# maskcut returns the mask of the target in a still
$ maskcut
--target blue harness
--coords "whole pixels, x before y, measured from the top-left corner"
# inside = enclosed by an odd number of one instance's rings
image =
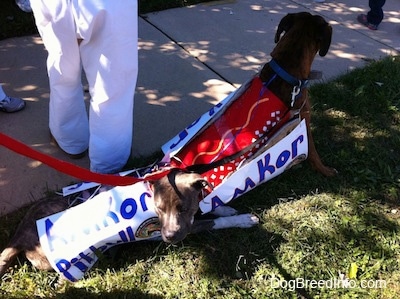
[[[296,78],[291,75],[278,65],[278,64],[273,58],[269,63],[269,65],[272,69],[277,75],[288,83],[293,86],[291,102],[291,107],[293,107],[296,100],[300,94],[301,90],[308,87],[309,81],[308,79],[304,80],[301,80]]]

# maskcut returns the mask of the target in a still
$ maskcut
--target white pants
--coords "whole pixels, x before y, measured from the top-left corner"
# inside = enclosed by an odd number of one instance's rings
[[[133,101],[138,71],[138,52],[137,43],[138,37],[137,0],[30,0],[37,27],[48,52],[47,65],[50,87],[49,126],[52,134],[62,149],[71,154],[78,154],[89,148],[89,154],[92,171],[104,173],[118,172],[128,160],[132,146],[133,116]],[[91,98],[88,118],[84,103],[81,76],[82,66],[88,80]]]

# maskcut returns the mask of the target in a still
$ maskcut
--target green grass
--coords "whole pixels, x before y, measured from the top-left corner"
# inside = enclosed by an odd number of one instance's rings
[[[313,130],[317,148],[325,163],[336,168],[340,172],[336,178],[325,178],[311,170],[306,161],[238,199],[232,205],[242,212],[253,212],[261,218],[260,226],[249,229],[232,229],[191,235],[175,247],[158,242],[144,242],[124,245],[104,256],[84,278],[75,284],[59,283],[55,273],[36,271],[22,257],[0,281],[0,298],[300,298],[398,298],[400,294],[400,155],[398,151],[400,144],[400,57],[391,57],[373,62],[364,68],[355,70],[332,81],[312,86],[310,94],[313,105]],[[339,278],[340,273],[347,274],[352,265],[357,267],[354,282],[358,288],[304,288],[293,291],[288,283],[286,288],[274,288],[270,282],[279,280],[283,286],[294,279],[320,280],[327,281]],[[0,248],[4,247],[24,213],[24,209],[0,218]],[[385,288],[361,288],[360,284],[365,281],[387,283]]]

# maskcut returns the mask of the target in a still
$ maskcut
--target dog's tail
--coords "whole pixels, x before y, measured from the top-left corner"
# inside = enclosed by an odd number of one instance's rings
[[[21,252],[21,250],[15,247],[7,247],[1,252],[0,257],[0,277],[1,277],[7,272],[8,268],[12,262],[16,259],[17,255]]]

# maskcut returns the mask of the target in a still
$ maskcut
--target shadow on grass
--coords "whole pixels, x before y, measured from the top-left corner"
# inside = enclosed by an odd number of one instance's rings
[[[108,293],[92,293],[81,289],[73,288],[69,288],[65,293],[56,295],[58,299],[70,299],[83,298],[88,299],[93,298],[97,298],[108,299],[106,298],[115,299],[135,298],[152,299],[160,299],[165,297],[160,296],[145,294],[138,290],[122,291],[115,291]],[[22,299],[27,297],[7,296],[8,299]],[[0,298],[4,298],[3,297],[0,296]]]
[[[387,58],[381,62],[372,64],[364,70],[359,70],[330,83],[317,86],[311,90],[314,104],[313,119],[314,134],[318,149],[325,163],[339,169],[339,176],[332,178],[324,178],[314,172],[305,163],[265,184],[246,195],[232,205],[244,212],[253,211],[267,211],[279,203],[277,199],[290,203],[296,204],[296,200],[314,192],[332,194],[329,204],[324,205],[323,201],[315,203],[317,209],[324,209],[324,217],[321,221],[329,220],[327,227],[315,227],[312,222],[308,223],[307,215],[298,214],[304,219],[272,219],[277,223],[274,230],[255,229],[245,230],[234,229],[192,236],[184,243],[192,249],[200,250],[208,265],[204,274],[214,277],[226,276],[233,280],[251,278],[259,263],[267,263],[276,268],[285,280],[291,280],[297,277],[313,275],[315,279],[328,279],[338,275],[340,270],[345,274],[351,262],[356,261],[359,268],[360,277],[374,279],[379,278],[381,272],[396,268],[397,247],[389,244],[399,242],[393,236],[397,235],[400,229],[397,219],[393,219],[388,210],[399,207],[400,177],[399,156],[396,149],[400,148],[400,95],[397,85],[389,79],[399,77],[400,69],[400,60],[396,58]],[[282,254],[280,247],[285,248],[290,243],[295,253],[310,250],[314,257],[304,259],[298,269],[288,267],[290,260],[282,260]],[[307,298],[311,296],[306,289],[298,289],[297,294]],[[307,227],[298,231],[297,225]],[[342,206],[334,206],[338,201]]]
[[[317,145],[329,163],[338,168],[340,173],[338,184],[334,186],[330,185],[326,190],[340,194],[345,188],[365,192],[366,197],[383,201],[398,207],[400,195],[400,170],[398,149],[400,145],[400,93],[397,83],[392,79],[400,77],[400,57],[390,57],[378,62],[374,62],[365,68],[356,70],[329,83],[315,86],[311,91],[314,107],[313,122],[316,126],[315,131]]]

